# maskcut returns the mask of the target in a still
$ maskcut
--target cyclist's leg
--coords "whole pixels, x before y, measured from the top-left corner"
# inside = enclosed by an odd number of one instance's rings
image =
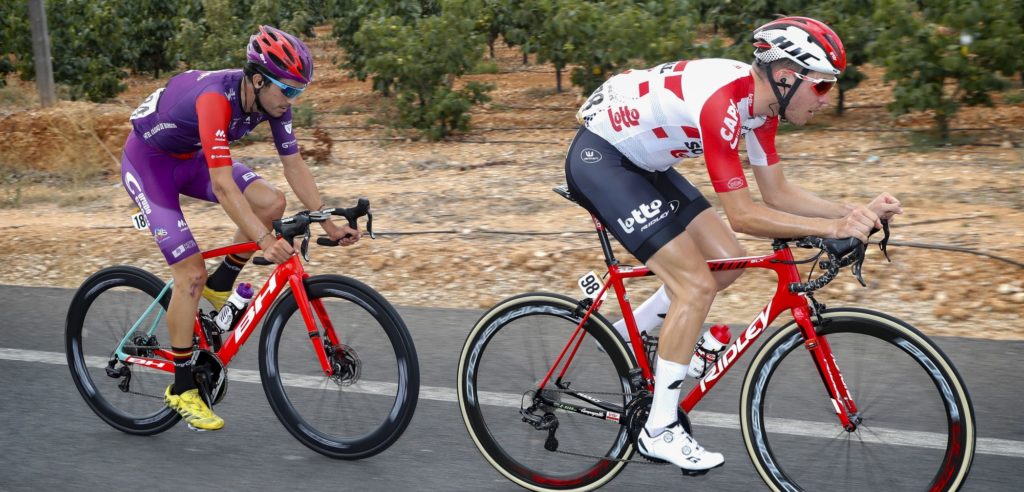
[[[655,376],[655,394],[646,431],[641,433],[639,449],[649,456],[668,460],[682,468],[695,471],[706,470],[722,464],[721,454],[706,452],[686,434],[676,419],[680,383],[686,375],[689,350],[694,342],[716,292],[716,283],[692,234],[684,233],[689,223],[701,213],[714,213],[706,199],[682,177],[641,170],[626,159],[611,144],[582,128],[570,148],[566,161],[566,176],[570,189],[582,205],[598,217],[626,249],[652,269],[662,280],[674,302],[670,305],[661,338]]]
[[[283,214],[285,206],[284,194],[269,184],[247,166],[236,161],[232,167],[232,174],[236,184],[242,192],[253,211],[269,229],[271,220],[280,218]],[[252,253],[236,253],[225,256],[221,263],[208,278],[202,294],[218,311],[229,296],[235,281]],[[201,152],[186,166],[180,166],[176,178],[182,185],[182,194],[206,201],[217,203],[218,201],[212,190],[212,184],[204,158]],[[236,228],[233,238],[233,243],[238,243],[253,240]]]
[[[183,216],[178,198],[179,186],[175,179],[177,167],[188,162],[161,153],[151,148],[133,135],[128,138],[122,164],[122,179],[126,190],[146,216],[152,233],[171,270],[175,282],[167,313],[169,340],[175,360],[175,383],[165,391],[165,401],[183,416],[191,426],[204,429],[218,429],[224,424],[199,398],[192,375],[192,340],[195,316],[202,286],[206,279],[206,270],[197,244]]]
[[[733,233],[717,213],[702,213],[693,219],[686,229],[699,231],[693,237],[705,260],[740,257],[747,254]],[[666,315],[670,305],[670,299],[663,284],[654,294],[633,311],[638,328],[641,332],[654,330]],[[660,174],[657,184],[669,196],[680,194],[685,198],[692,187],[674,168]],[[724,290],[743,274],[743,270],[732,270],[729,271],[712,272],[718,291]],[[615,323],[615,327],[625,339],[626,330],[624,319]]]

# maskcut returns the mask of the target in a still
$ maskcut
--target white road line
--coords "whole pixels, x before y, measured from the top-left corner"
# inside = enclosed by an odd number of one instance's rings
[[[859,432],[859,440],[871,443],[882,443],[940,449],[944,447],[946,437],[936,433],[910,431],[882,428],[872,428],[870,432]],[[792,435],[831,439],[838,435],[835,424],[776,418],[768,421],[765,425],[776,432]],[[992,438],[977,438],[977,453],[1016,458],[1024,458],[1024,441],[1020,441]],[[31,362],[66,365],[65,353],[0,348],[0,360]],[[739,415],[716,412],[697,411],[691,413],[692,422],[697,425],[735,430],[739,430]],[[343,390],[366,394],[393,395],[396,390],[394,383],[362,381],[352,386],[348,386]],[[420,386],[420,399],[454,403],[458,401],[455,388],[427,386]],[[478,396],[484,404],[499,406],[519,407],[521,395],[492,392],[481,392]],[[284,374],[285,384],[292,387],[323,388],[325,382],[324,378],[289,374]],[[260,383],[259,371],[236,369],[229,369],[229,379],[233,382]],[[106,359],[91,356],[88,360],[90,366],[105,367]]]

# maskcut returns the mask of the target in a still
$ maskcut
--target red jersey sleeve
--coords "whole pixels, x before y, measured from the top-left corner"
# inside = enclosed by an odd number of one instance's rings
[[[196,111],[198,119],[200,141],[209,168],[231,166],[233,162],[229,149],[227,131],[231,114],[231,110],[228,100],[222,93],[208,92],[199,96],[196,101]]]
[[[717,192],[726,192],[748,187],[740,161],[738,149],[739,137],[742,131],[739,113],[736,102],[729,97],[731,84],[718,90],[706,101],[701,110],[699,121],[705,160],[713,188]]]

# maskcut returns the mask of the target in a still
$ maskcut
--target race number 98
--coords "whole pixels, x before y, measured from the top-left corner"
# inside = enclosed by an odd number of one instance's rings
[[[579,278],[577,284],[586,297],[596,300],[597,296],[602,290],[604,286],[602,279],[593,271],[591,271]],[[602,299],[607,295],[606,291],[602,297]]]

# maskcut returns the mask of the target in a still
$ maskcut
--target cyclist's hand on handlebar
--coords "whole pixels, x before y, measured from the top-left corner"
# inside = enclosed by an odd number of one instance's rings
[[[332,240],[342,246],[348,246],[357,242],[361,237],[361,232],[357,229],[353,228],[347,224],[338,225],[330,221],[325,221],[322,224],[325,231]]]
[[[280,264],[286,262],[295,251],[292,245],[282,238],[271,237],[265,239],[260,246],[263,251],[263,256],[268,260],[276,264]]]
[[[869,235],[873,226],[879,221],[878,215],[869,208],[865,206],[859,206],[850,212],[844,217],[835,221],[833,238],[843,238],[852,237],[856,238],[862,242],[867,243]]]
[[[891,220],[894,215],[904,213],[900,201],[889,193],[883,192],[868,204],[868,208],[876,214],[880,220]],[[881,228],[881,223],[877,222],[875,225],[876,228]]]

